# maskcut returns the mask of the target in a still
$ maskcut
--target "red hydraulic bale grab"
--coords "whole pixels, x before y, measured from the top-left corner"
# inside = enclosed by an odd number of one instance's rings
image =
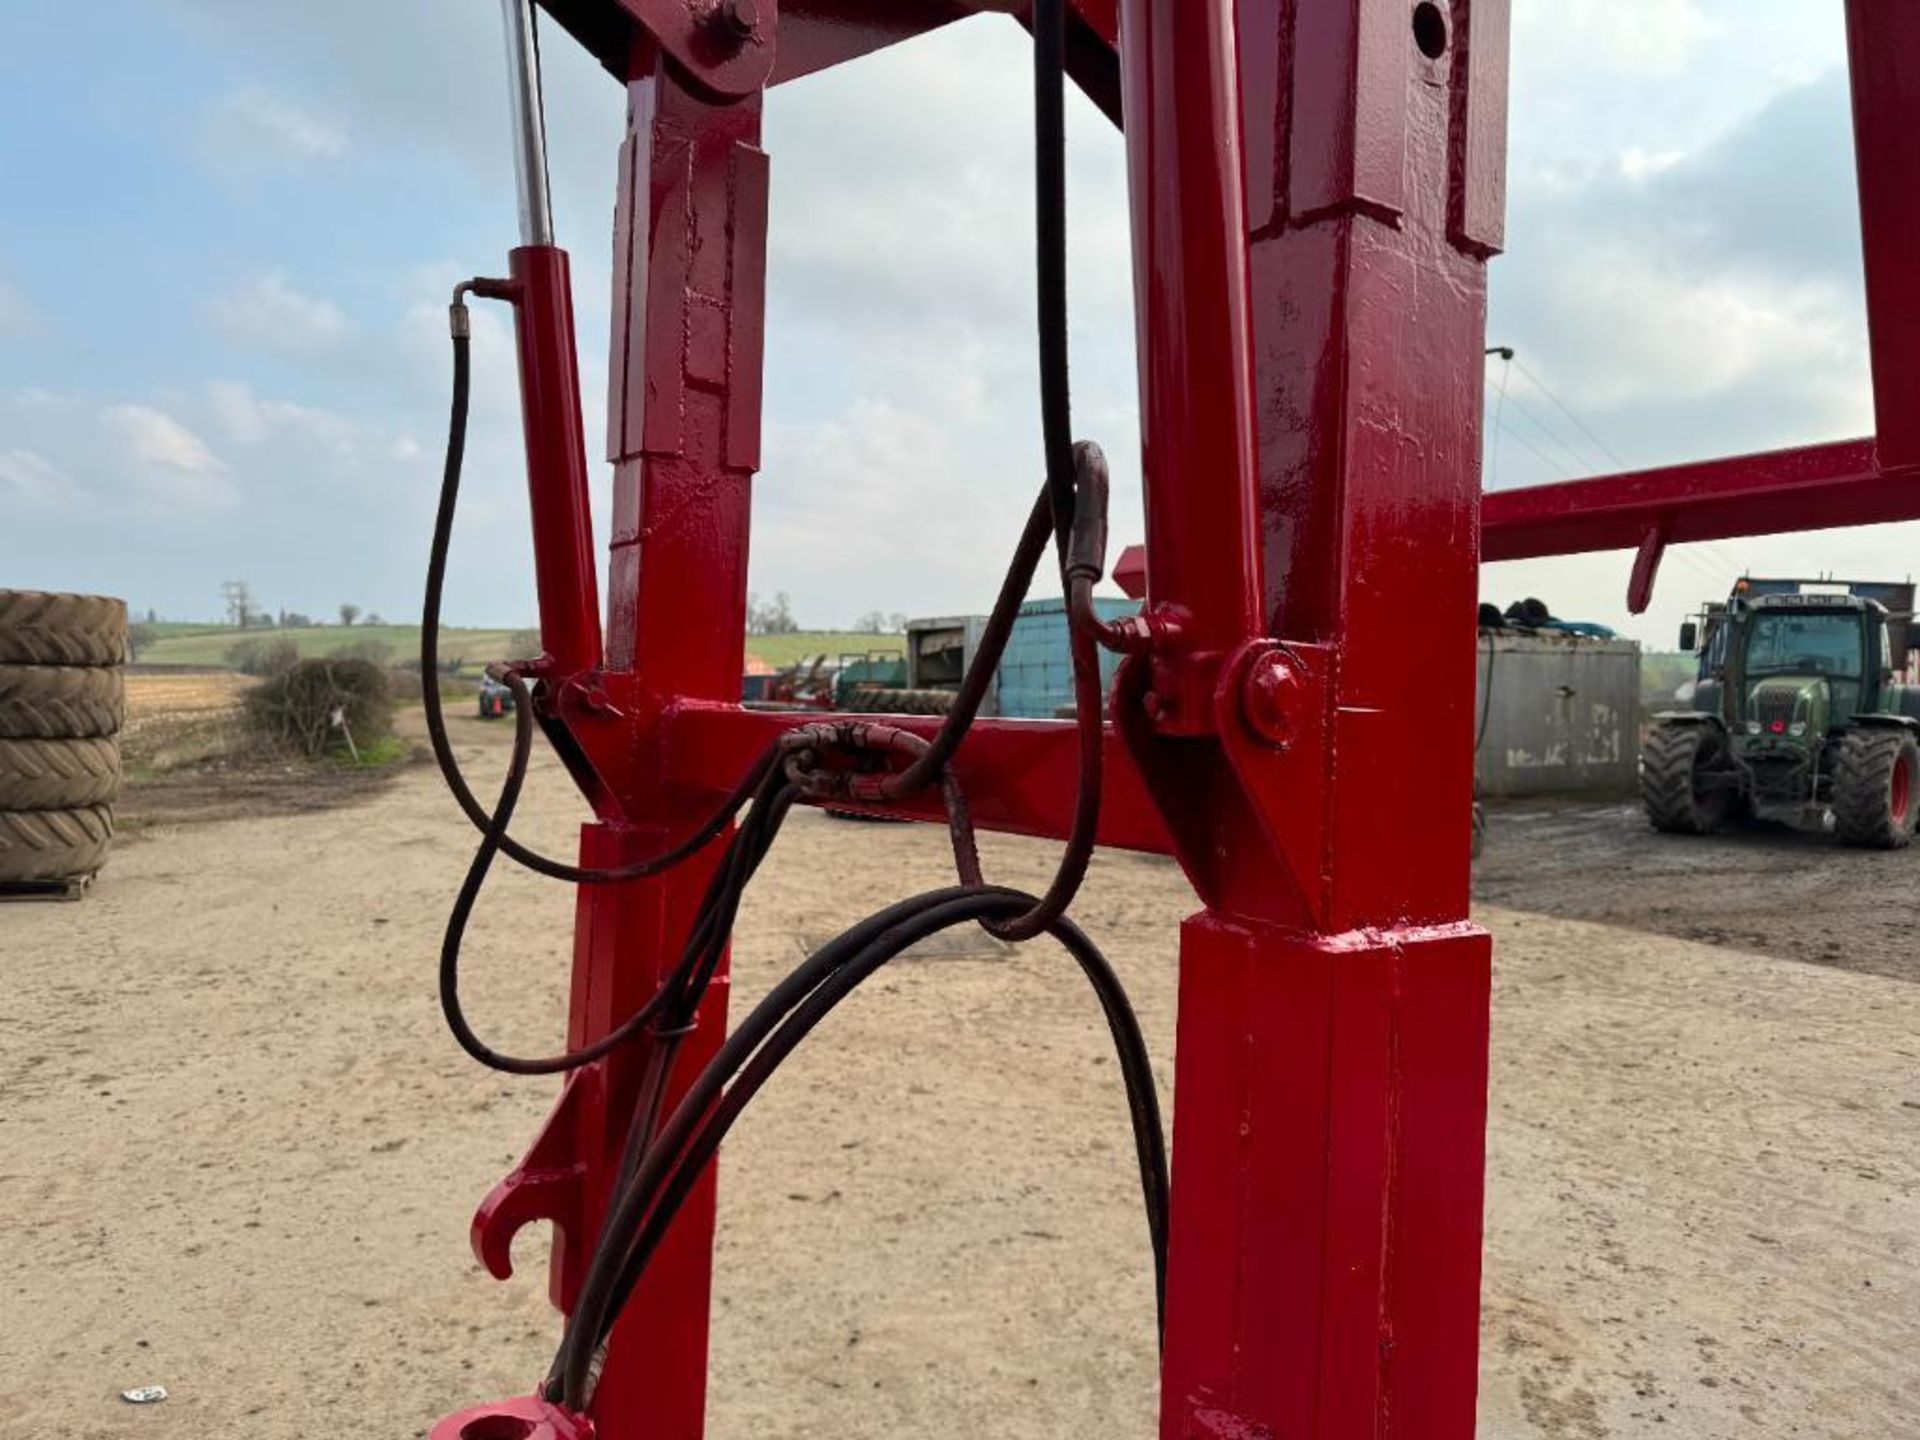
[[[1507,0],[1073,0],[1059,36],[1016,0],[551,0],[543,7],[628,90],[629,120],[619,159],[608,447],[615,498],[604,641],[596,593],[564,253],[551,244],[531,10],[507,0],[524,226],[508,279],[475,290],[516,306],[544,655],[511,671],[596,809],[576,866],[546,872],[580,880],[568,1046],[599,1057],[573,1067],[545,1130],[475,1216],[475,1251],[505,1279],[513,1233],[537,1218],[555,1223],[550,1293],[570,1317],[635,1281],[601,1345],[571,1340],[537,1396],[463,1411],[435,1428],[438,1440],[696,1440],[703,1432],[713,1216],[712,1166],[689,1161],[721,1092],[704,1088],[727,1039],[725,937],[712,910],[778,823],[781,764],[825,788],[871,718],[773,715],[740,707],[751,479],[759,464],[769,160],[759,143],[764,89],[989,9],[1017,13],[1126,137],[1134,248],[1148,548],[1119,567],[1154,622],[1125,666],[1093,758],[1106,775],[1097,839],[1178,857],[1201,905],[1184,924],[1162,1379],[1162,1439],[1467,1440],[1474,1432],[1490,946],[1467,910],[1486,263],[1503,245]],[[1901,244],[1920,181],[1903,76],[1920,57],[1891,0],[1853,0],[1855,80],[1881,440],[1490,497],[1484,524],[1489,558],[1637,545],[1644,593],[1666,541],[1920,513],[1912,430],[1913,266]],[[1075,725],[980,721],[951,755],[945,788],[861,790],[888,812],[935,821],[963,803],[975,826],[1059,837],[1074,829],[1089,758]],[[672,1113],[692,1090],[685,1150],[642,1159],[676,1171],[681,1193],[637,1269],[597,1245],[637,1193],[628,1137],[639,1115]],[[706,987],[681,1024],[599,1052],[684,979],[684,954],[702,958]],[[926,756],[948,738],[937,721],[891,716],[880,728],[896,756]],[[1409,616],[1459,615],[1458,645],[1407,646]],[[1014,904],[966,884],[949,907]],[[506,854],[505,818],[475,817]],[[726,819],[758,795],[739,832]]]

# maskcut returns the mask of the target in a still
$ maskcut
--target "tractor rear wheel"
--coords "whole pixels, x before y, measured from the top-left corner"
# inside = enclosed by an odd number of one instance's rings
[[[1709,724],[1657,724],[1643,748],[1641,782],[1643,804],[1651,826],[1666,833],[1709,834],[1719,829],[1726,820],[1735,793],[1705,781],[1725,750],[1724,737]]]
[[[1920,800],[1920,745],[1906,729],[1862,727],[1848,732],[1842,739],[1833,779],[1832,804],[1837,835],[1846,845],[1890,850],[1906,847],[1913,839]]]

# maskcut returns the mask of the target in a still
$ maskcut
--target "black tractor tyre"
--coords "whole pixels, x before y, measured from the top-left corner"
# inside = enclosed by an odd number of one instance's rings
[[[116,796],[121,782],[121,762],[117,742],[108,738],[73,739],[0,739],[0,811],[57,810],[111,803]]]
[[[117,734],[123,722],[125,709],[123,676],[118,668],[99,666],[65,666],[0,664],[0,739],[37,738],[45,739],[102,737]]]
[[[1908,847],[1915,835],[1916,807],[1920,805],[1920,743],[1905,729],[1862,727],[1843,735],[1832,781],[1832,806],[1838,838],[1850,846],[1891,850]]]
[[[61,881],[93,875],[105,863],[114,832],[112,810],[104,805],[61,810],[0,811],[0,883]]]
[[[895,714],[926,716],[943,716],[950,712],[957,697],[957,691],[930,689],[874,689],[861,692],[857,706],[859,713]]]
[[[127,657],[127,612],[124,600],[100,596],[0,589],[0,663],[75,666],[118,665]]]
[[[1642,749],[1641,792],[1646,815],[1654,829],[1668,833],[1705,835],[1716,831],[1726,822],[1733,795],[1724,788],[1701,788],[1700,776],[1724,750],[1724,738],[1711,726],[1696,724],[1656,724]]]

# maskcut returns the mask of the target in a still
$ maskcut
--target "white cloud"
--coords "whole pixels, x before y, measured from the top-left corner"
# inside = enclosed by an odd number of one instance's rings
[[[207,386],[209,406],[214,419],[231,441],[244,446],[258,445],[278,435],[290,435],[343,452],[354,449],[357,423],[332,411],[291,401],[262,399],[243,381],[214,381]]]
[[[121,458],[132,467],[131,482],[151,500],[167,505],[201,509],[223,508],[236,502],[240,496],[227,466],[196,433],[167,412],[146,405],[118,404],[102,410],[100,418],[121,451]]]
[[[68,476],[38,454],[23,448],[0,452],[0,496],[6,503],[38,508],[61,504],[78,496],[79,488]]]
[[[1621,154],[1619,161],[1620,175],[1631,181],[1641,180],[1660,174],[1685,160],[1685,151],[1673,149],[1650,152],[1635,145]]]
[[[349,334],[352,328],[345,314],[330,300],[305,294],[291,286],[280,272],[272,271],[256,277],[212,302],[213,316],[229,335],[242,342],[301,353],[315,353],[329,348]]]
[[[349,136],[343,126],[303,108],[259,84],[247,84],[229,92],[205,108],[199,124],[198,147],[203,159],[216,169],[232,176],[265,174],[341,158],[349,148]]]
[[[1516,47],[1535,53],[1551,53],[1556,62],[1640,76],[1670,75],[1685,68],[1701,46],[1721,33],[1696,0],[1557,0],[1554,4],[1518,6],[1515,14]]]
[[[1582,406],[1613,411],[1639,403],[1699,400],[1771,377],[1809,396],[1829,372],[1852,381],[1864,336],[1856,305],[1834,285],[1751,272],[1710,274],[1691,266],[1665,266],[1651,245],[1645,249],[1603,248],[1568,258],[1567,270],[1582,272],[1585,281],[1561,291],[1562,322],[1570,331],[1592,335],[1595,344],[1575,357],[1570,376]]]

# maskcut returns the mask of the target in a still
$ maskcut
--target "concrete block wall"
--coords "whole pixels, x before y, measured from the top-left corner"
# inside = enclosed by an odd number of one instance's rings
[[[1629,796],[1637,788],[1640,697],[1640,646],[1628,640],[1601,641],[1553,634],[1481,632],[1475,722],[1481,736],[1475,759],[1480,791],[1489,798],[1546,795]]]

